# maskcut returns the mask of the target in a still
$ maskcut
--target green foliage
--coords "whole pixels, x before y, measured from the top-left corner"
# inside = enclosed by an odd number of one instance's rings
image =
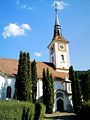
[[[43,76],[42,74],[43,78],[42,77],[43,85],[43,104],[47,105],[46,104],[46,95],[47,87],[46,89],[47,84],[46,77],[45,69],[43,69]]]
[[[77,76],[76,72],[74,72],[73,67],[72,65],[69,69],[69,79],[71,80],[72,94],[72,99],[73,103],[74,113],[77,113],[78,115],[79,109],[80,107],[81,109],[81,92],[80,83]]]
[[[22,85],[22,89],[21,92],[22,96],[20,100],[29,101],[29,83],[27,71],[27,57],[25,51],[23,54],[23,58],[22,71],[22,75],[21,84],[20,88]]]
[[[46,113],[52,113],[53,111],[54,97],[54,82],[52,76],[52,74],[50,74],[48,68],[47,68],[46,72],[43,68],[43,102],[46,106]]]
[[[71,84],[72,92],[72,97],[74,112],[75,110],[77,98],[76,95],[76,91],[75,78],[75,74],[73,68],[73,67],[72,65],[69,69],[69,80],[71,80]]]
[[[90,100],[86,101],[88,102],[83,102],[80,110],[79,114],[77,114],[77,120],[85,119],[90,117]]]
[[[75,80],[76,84],[75,82],[76,86],[76,91],[77,101],[77,105],[80,106],[81,106],[81,101],[82,103],[81,96],[81,92],[80,81],[77,76],[77,73],[75,71],[76,82]]]
[[[83,99],[83,100],[88,101],[90,98],[90,70],[86,71],[77,71],[78,77],[81,81],[81,88]]]
[[[40,103],[37,103],[35,107],[35,116],[34,120],[43,120],[44,118],[46,108],[44,104]]]
[[[33,106],[32,110],[30,107],[26,107],[26,105],[23,109],[22,120],[33,120],[34,118],[35,112],[34,114],[35,111],[33,105],[32,108]]]
[[[32,88],[31,77],[31,66],[29,53],[24,52],[24,54],[21,50],[20,55],[19,62],[17,75],[16,79],[15,88],[15,93],[14,97],[18,99],[19,100],[24,101],[22,100],[27,101],[31,101],[32,99],[31,90],[32,90],[31,86]]]
[[[32,104],[28,102],[22,102],[14,101],[8,100],[10,101],[0,101],[0,120],[33,120],[34,116],[35,107],[34,104]],[[24,111],[24,107],[26,110],[27,111]],[[27,119],[28,117],[30,119]],[[26,119],[24,119],[25,117]]]
[[[37,90],[37,72],[36,61],[34,60],[31,64],[32,73],[31,71],[32,75],[32,99],[35,104],[36,100]]]
[[[28,52],[27,55],[27,72],[29,85],[28,87],[29,87],[28,91],[29,89],[29,101],[32,101],[32,91],[31,93],[32,89],[32,84],[31,71],[31,67],[30,56]]]

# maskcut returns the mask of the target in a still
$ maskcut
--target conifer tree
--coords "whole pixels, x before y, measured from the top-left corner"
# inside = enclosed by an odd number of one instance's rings
[[[49,71],[47,67],[46,74],[46,113],[49,113],[49,109],[50,105],[49,107],[50,99],[50,91],[49,93],[50,89],[50,80]]]
[[[28,101],[29,99],[29,83],[27,71],[28,70],[27,67],[27,56],[25,52],[23,54],[23,60],[22,69],[22,73],[21,86],[20,87],[22,88],[21,93],[22,95],[21,100]]]
[[[54,99],[54,80],[52,76],[52,74],[50,74],[50,89],[49,93],[50,91],[50,96],[49,109],[50,109],[49,112],[50,113],[54,112],[53,111]]]
[[[31,67],[30,56],[28,52],[27,54],[27,71],[29,84],[29,100],[32,101],[32,84],[31,71]]]
[[[20,51],[19,60],[18,69],[16,78],[15,89],[15,99],[16,97],[19,101],[21,97],[22,99],[21,91],[22,93],[21,89],[22,89],[21,83],[22,75],[22,69],[23,59],[23,55],[22,51]]]
[[[43,71],[43,76],[42,74],[43,78],[42,76],[43,86],[43,104],[47,105],[46,104],[46,73],[44,68]]]
[[[30,69],[29,58],[29,54],[26,54],[26,52],[23,53],[21,50],[20,54],[19,58],[20,56],[19,60],[18,69],[16,81],[15,86],[15,92],[16,90],[15,95],[17,94],[17,99],[23,101],[21,100],[25,101],[29,101],[32,99],[30,97],[31,93],[31,89],[30,78],[29,74],[30,76]]]
[[[74,69],[73,71],[73,66],[70,66],[69,71],[69,80],[71,80],[71,84],[72,92],[72,98],[74,113],[75,111],[75,109],[77,102],[76,89],[75,76]]]
[[[47,68],[46,73],[44,68],[43,70],[43,102],[46,106],[46,113],[52,113],[53,111],[54,97],[54,86],[53,81],[52,74],[50,74],[48,68]]]
[[[32,99],[35,104],[36,100],[37,90],[37,72],[36,61],[34,60],[31,64],[32,73],[31,71],[32,75]]]
[[[77,92],[76,90],[77,100],[77,106],[81,107],[81,101],[82,103],[81,96],[81,92],[80,81],[77,76],[77,75],[76,71],[75,74],[76,82],[75,80],[76,84],[76,88]]]
[[[73,105],[74,113],[77,113],[79,108],[80,106],[81,108],[81,94],[80,85],[78,80],[76,74],[73,69],[73,66],[70,66],[69,71],[69,78],[71,81],[72,93],[72,97]]]

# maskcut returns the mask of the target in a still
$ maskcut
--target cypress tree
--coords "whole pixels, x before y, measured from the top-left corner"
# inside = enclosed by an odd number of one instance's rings
[[[53,111],[54,99],[54,80],[52,76],[52,74],[50,74],[50,89],[49,93],[50,91],[50,96],[49,109],[50,109],[49,112],[50,113],[54,112]]]
[[[72,95],[72,99],[73,103],[74,113],[78,113],[78,111],[81,106],[81,93],[80,84],[76,74],[73,69],[73,67],[72,65],[69,69],[69,78],[71,81]]]
[[[54,97],[54,86],[53,81],[52,74],[50,74],[48,68],[47,68],[46,73],[44,68],[43,70],[43,102],[46,106],[46,113],[52,113],[53,111]]]
[[[46,104],[46,76],[45,69],[43,69],[43,75],[42,79],[43,83],[43,104],[47,105]]]
[[[82,103],[81,96],[81,92],[80,81],[77,76],[77,73],[75,71],[76,82],[75,80],[76,84],[77,96],[77,105],[80,106],[81,106],[81,101]]]
[[[15,89],[15,95],[18,100],[21,98],[22,98],[21,91],[22,93],[21,89],[22,90],[21,82],[22,76],[22,69],[23,59],[23,55],[22,51],[20,51],[19,60],[18,69],[16,78]]]
[[[27,56],[25,52],[23,54],[23,59],[22,70],[22,74],[21,85],[22,89],[21,93],[22,95],[21,100],[28,101],[29,99],[29,83],[27,71]]]
[[[31,71],[32,75],[32,99],[35,104],[36,100],[37,90],[37,72],[36,61],[34,60],[31,64],[32,73]]]
[[[50,105],[49,107],[50,100],[50,91],[49,93],[50,89],[50,82],[49,71],[47,67],[46,74],[46,113],[50,113],[49,110]]]
[[[17,99],[23,101],[21,100],[26,101],[30,101],[31,99],[30,95],[31,97],[31,91],[30,76],[30,62],[29,58],[30,60],[29,54],[26,54],[26,52],[22,53],[24,52],[20,51],[20,55],[19,58],[20,56],[19,60],[18,69],[16,80],[15,87],[15,96],[17,96]]]
[[[27,54],[27,71],[29,84],[29,100],[32,101],[32,84],[31,71],[31,67],[30,56],[28,52]]]
[[[76,80],[75,75],[73,68],[73,66],[70,66],[69,71],[69,78],[71,81],[72,94],[72,99],[74,112],[76,112],[77,99],[77,94],[76,85],[75,78]]]

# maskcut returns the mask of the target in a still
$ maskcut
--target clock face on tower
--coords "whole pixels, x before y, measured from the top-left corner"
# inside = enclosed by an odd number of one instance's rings
[[[65,45],[61,43],[60,45],[59,43],[59,50],[65,50]]]

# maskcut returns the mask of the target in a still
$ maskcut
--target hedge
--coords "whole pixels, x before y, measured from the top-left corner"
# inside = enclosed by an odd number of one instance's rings
[[[27,102],[21,102],[9,100],[5,101],[0,101],[0,120],[33,120],[34,118],[35,109],[35,105],[31,103]]]
[[[35,106],[35,116],[34,120],[43,120],[44,118],[45,113],[46,109],[46,106],[45,105],[41,103],[37,103]]]

